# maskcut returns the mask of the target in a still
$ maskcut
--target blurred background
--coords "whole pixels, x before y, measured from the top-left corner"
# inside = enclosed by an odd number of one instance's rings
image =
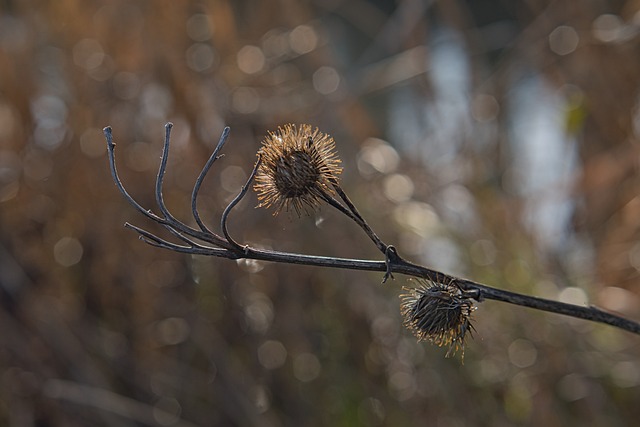
[[[121,198],[110,176],[102,127],[112,125],[120,174],[133,197],[156,212],[153,189],[166,121],[175,123],[164,196],[173,214],[189,222],[191,186],[227,124],[233,129],[222,160],[216,163],[201,192],[201,217],[216,228],[222,211],[247,178],[264,134],[285,123],[308,123],[335,137],[344,168],[342,185],[382,239],[412,261],[498,287],[579,304],[593,304],[640,321],[640,108],[640,1],[439,1],[415,0],[145,1],[1,1],[0,7],[0,424],[10,426],[378,426],[633,425],[640,417],[640,338],[613,328],[486,300],[474,314],[476,331],[464,357],[445,358],[446,349],[418,342],[401,325],[398,296],[407,278],[380,285],[381,274],[235,261],[179,254],[147,246],[122,225],[127,221],[162,233]],[[238,241],[278,250],[334,256],[381,259],[374,246],[354,224],[328,207],[303,218],[256,209],[256,196],[250,193],[234,211],[229,226]]]

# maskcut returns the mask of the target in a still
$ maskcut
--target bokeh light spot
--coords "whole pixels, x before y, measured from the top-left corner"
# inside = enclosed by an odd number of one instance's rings
[[[252,391],[252,400],[258,413],[264,413],[269,409],[271,405],[271,401],[268,390],[262,386],[255,386]]]
[[[515,366],[519,368],[525,368],[533,365],[536,361],[538,352],[537,350],[531,341],[524,339],[517,339],[511,343],[508,348],[509,361]]]
[[[155,118],[165,120],[173,102],[173,98],[171,92],[168,87],[156,83],[152,83],[145,86],[143,89],[141,97],[143,110],[144,114],[151,118]]]
[[[197,42],[201,42],[209,40],[211,37],[213,32],[213,28],[208,16],[204,14],[194,14],[187,20],[186,29],[187,35],[193,40]]]
[[[370,176],[377,172],[386,174],[394,172],[397,168],[400,160],[399,156],[396,150],[383,140],[375,138],[368,138],[364,143],[362,148],[359,152],[357,158],[357,163],[360,173],[365,176]]]
[[[386,198],[395,203],[401,203],[410,200],[414,191],[414,184],[409,176],[401,174],[393,174],[386,177],[383,183],[383,191]]]
[[[102,65],[105,58],[105,53],[100,43],[94,39],[85,38],[76,43],[73,48],[73,57],[74,63],[88,71],[92,70]]]
[[[293,51],[299,54],[304,54],[312,51],[316,48],[318,40],[317,34],[313,28],[307,25],[300,25],[292,30],[289,36],[290,46]]]
[[[604,14],[597,17],[592,24],[592,31],[594,38],[602,42],[608,43],[609,42],[613,42],[617,40],[622,36],[624,27],[622,19],[618,15],[608,14]]]
[[[266,57],[280,57],[286,55],[290,52],[290,46],[289,41],[287,36],[287,32],[279,29],[273,29],[263,36],[262,44]]]
[[[393,213],[393,216],[397,223],[407,228],[424,237],[428,236],[441,224],[437,214],[432,206],[422,202],[410,201],[412,202],[403,203],[396,207]]]
[[[321,371],[321,365],[317,357],[311,353],[301,353],[294,358],[293,365],[294,376],[299,380],[303,382],[309,382],[317,378]]]
[[[248,300],[244,307],[245,320],[252,331],[258,333],[264,333],[268,331],[274,318],[273,305],[270,299],[265,294],[257,292],[254,292],[248,296]]]
[[[562,56],[567,55],[575,51],[579,42],[579,35],[573,27],[567,26],[559,26],[550,33],[549,38],[549,45],[551,50],[555,53]]]
[[[312,77],[313,85],[314,89],[321,94],[326,95],[330,94],[336,91],[339,85],[340,81],[340,77],[338,73],[334,68],[326,66],[321,66],[318,70],[314,72]]]
[[[195,43],[188,48],[186,52],[186,59],[188,67],[197,72],[203,72],[208,70],[213,67],[216,58],[214,50],[210,45],[203,43]]]
[[[489,122],[496,119],[500,110],[497,100],[493,96],[484,94],[477,94],[472,102],[471,111],[472,117],[477,121],[482,123]]]
[[[276,369],[284,365],[287,357],[287,352],[284,346],[281,342],[273,340],[268,340],[261,345],[258,349],[258,360],[263,367],[270,370]]]
[[[614,382],[618,387],[625,388],[638,386],[640,383],[640,368],[637,362],[627,361],[623,361],[615,364],[611,371],[611,375]]]
[[[640,298],[632,292],[623,288],[612,286],[608,286],[599,291],[597,298],[598,302],[604,309],[622,313],[627,313],[631,314],[638,310],[640,303]]]
[[[577,374],[568,374],[559,381],[557,386],[559,395],[565,400],[570,402],[582,399],[588,395],[588,385],[583,377]]]
[[[82,259],[83,253],[83,247],[77,239],[70,237],[63,237],[55,243],[53,250],[55,259],[57,263],[65,267],[69,267],[75,265]]]
[[[588,297],[586,293],[583,289],[576,287],[568,287],[559,292],[558,299],[562,302],[583,306],[588,304]]]
[[[164,345],[175,345],[183,342],[190,336],[190,328],[185,319],[173,317],[162,320],[157,323],[156,328],[158,342]]]
[[[265,58],[264,54],[260,48],[252,45],[247,45],[240,49],[237,54],[237,63],[240,70],[248,74],[254,74],[260,72],[263,68],[265,64]]]
[[[66,104],[60,97],[52,95],[42,95],[34,100],[31,105],[31,113],[36,123],[36,127],[33,134],[34,142],[41,147],[52,150],[56,148],[63,142],[67,129],[66,122],[68,113],[68,109]]]
[[[398,401],[405,401],[413,397],[417,389],[417,384],[415,376],[412,373],[399,370],[390,375],[389,378],[388,383],[390,390]]]

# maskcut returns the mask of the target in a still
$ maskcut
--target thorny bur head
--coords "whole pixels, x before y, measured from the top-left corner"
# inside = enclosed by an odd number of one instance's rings
[[[335,152],[335,143],[333,138],[306,124],[298,125],[288,124],[274,132],[270,132],[263,142],[263,146],[260,151],[261,163],[255,178],[254,190],[258,193],[259,207],[275,207],[275,215],[283,209],[287,211],[293,208],[298,215],[316,207],[326,195],[334,193],[333,185],[338,183],[338,176],[341,172],[340,161]]]
[[[404,324],[419,340],[427,340],[439,346],[448,346],[447,357],[452,356],[456,351],[461,350],[463,358],[466,334],[473,331],[470,317],[475,308],[471,298],[453,283],[438,283],[430,281],[420,281],[421,285],[416,288],[403,288],[407,292],[400,296],[401,300],[401,312],[404,318]]]

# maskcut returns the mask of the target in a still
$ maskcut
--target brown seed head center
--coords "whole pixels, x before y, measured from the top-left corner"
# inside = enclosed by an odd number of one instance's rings
[[[288,198],[293,198],[305,195],[312,191],[318,183],[320,172],[311,155],[307,151],[296,150],[287,155],[281,155],[277,162],[274,175],[276,188],[283,197]]]

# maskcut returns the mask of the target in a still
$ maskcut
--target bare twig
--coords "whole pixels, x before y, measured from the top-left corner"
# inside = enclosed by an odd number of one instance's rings
[[[228,242],[232,244],[236,250],[245,253],[248,247],[246,246],[242,246],[233,240],[230,235],[228,231],[227,222],[228,216],[232,209],[240,202],[247,192],[250,187],[253,180],[254,179],[260,165],[261,160],[259,156],[255,164],[253,170],[244,186],[242,188],[240,192],[229,204],[225,209],[222,214],[221,219],[221,227],[222,231]]]
[[[260,164],[259,157],[250,176],[237,196],[231,201],[222,214],[221,221],[222,236],[211,231],[201,220],[197,210],[197,195],[202,183],[214,162],[221,157],[219,153],[228,139],[229,127],[225,128],[218,144],[197,179],[192,193],[191,202],[193,217],[201,230],[197,230],[174,218],[165,205],[163,197],[163,181],[169,152],[171,123],[167,123],[162,157],[156,182],[156,198],[162,217],[141,206],[126,190],[119,177],[115,162],[115,147],[110,126],[103,129],[107,141],[109,161],[114,181],[117,187],[127,201],[142,214],[165,227],[184,244],[177,244],[161,238],[143,229],[127,223],[125,226],[137,232],[142,240],[151,245],[177,252],[231,259],[250,259],[272,262],[356,270],[385,272],[383,282],[392,277],[392,272],[429,280],[438,283],[451,283],[465,291],[465,295],[479,301],[489,299],[606,324],[640,335],[640,323],[604,311],[594,306],[585,307],[521,294],[496,288],[469,280],[456,277],[412,263],[402,258],[393,247],[384,243],[370,227],[344,192],[336,183],[333,187],[346,206],[327,194],[322,199],[356,222],[385,256],[384,261],[326,257],[259,249],[241,245],[231,237],[227,227],[227,223],[230,212],[245,196],[253,181]]]
[[[340,197],[345,203],[354,216],[354,220],[366,233],[382,253],[386,256],[388,251],[389,246],[385,244],[371,228],[361,215],[354,204],[353,204],[349,198],[339,185],[334,184],[334,188]]]
[[[219,141],[215,149],[209,158],[198,177],[194,185],[192,193],[191,201],[192,213],[196,222],[203,232],[214,234],[208,229],[201,219],[197,209],[197,197],[201,186],[208,172],[215,161],[222,157],[219,153],[225,144],[231,129],[228,126],[224,128]],[[223,239],[218,236],[218,238]]]

